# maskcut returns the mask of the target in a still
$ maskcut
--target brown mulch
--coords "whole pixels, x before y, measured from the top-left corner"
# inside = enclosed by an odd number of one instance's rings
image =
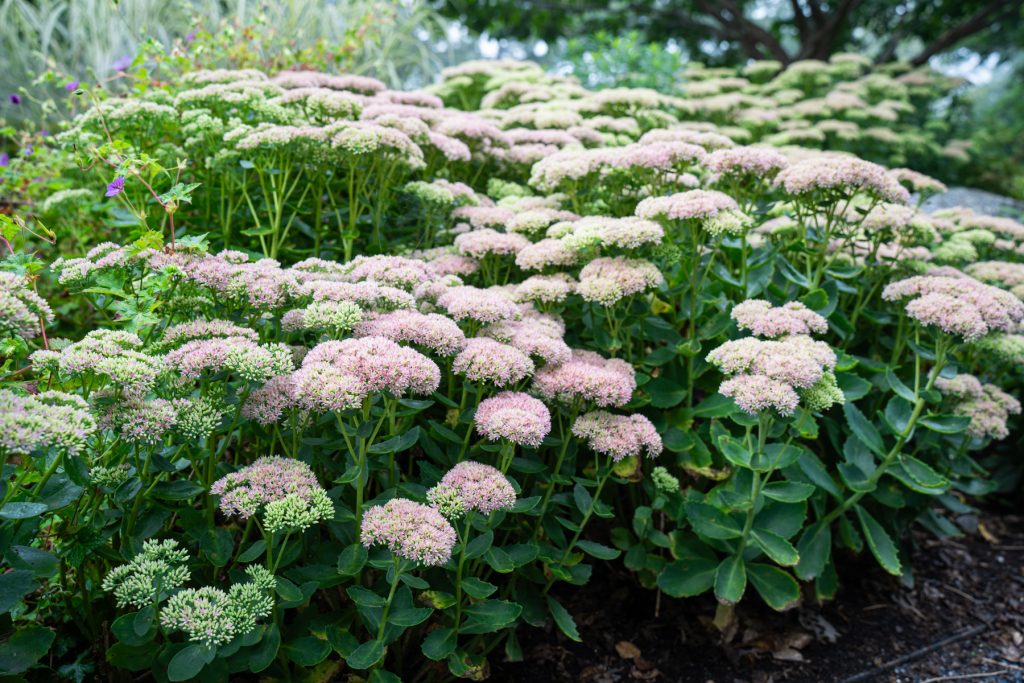
[[[634,681],[716,683],[938,683],[942,681],[1024,683],[1024,516],[985,514],[978,518],[969,515],[956,520],[966,535],[941,541],[924,531],[914,532],[911,555],[914,572],[912,585],[884,573],[869,557],[843,558],[838,598],[821,606],[806,598],[801,606],[780,615],[749,598],[736,610],[736,626],[725,636],[712,624],[716,603],[708,596],[687,600],[662,598],[659,616],[655,619],[656,593],[640,589],[622,565],[597,569],[589,586],[559,595],[576,619],[583,643],[572,642],[553,629],[525,629],[520,633],[525,662],[492,662],[492,681],[612,683]]]

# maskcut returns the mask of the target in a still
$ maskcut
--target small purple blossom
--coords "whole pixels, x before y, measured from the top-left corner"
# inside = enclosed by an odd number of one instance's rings
[[[74,92],[79,88],[80,84],[80,80],[72,80],[65,84],[64,89],[68,92]]]
[[[9,95],[8,99],[11,104],[16,106],[22,104],[22,98],[17,94],[13,93]]]
[[[7,167],[10,163],[10,155],[5,152],[0,153],[0,167]]]
[[[115,197],[123,192],[125,184],[125,179],[121,176],[117,176],[112,182],[108,184],[105,196],[108,197]]]
[[[134,59],[130,56],[124,56],[112,62],[111,66],[114,71],[119,72],[124,71],[130,67]]]

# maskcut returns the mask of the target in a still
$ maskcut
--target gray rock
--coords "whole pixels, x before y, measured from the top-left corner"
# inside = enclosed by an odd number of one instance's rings
[[[986,191],[963,187],[951,187],[947,192],[930,197],[922,204],[922,210],[929,213],[942,209],[960,206],[969,208],[980,214],[1015,217],[1024,212],[1024,202]]]

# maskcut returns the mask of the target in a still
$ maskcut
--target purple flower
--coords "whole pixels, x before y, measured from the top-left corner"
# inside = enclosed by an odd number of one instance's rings
[[[190,43],[194,41],[196,37],[197,33],[196,30],[191,30],[185,37],[185,41],[186,43]]]
[[[130,56],[124,56],[114,61],[111,66],[114,70],[118,72],[128,69],[131,65],[134,59]]]
[[[66,83],[64,87],[66,91],[70,92],[74,92],[79,88],[80,82],[79,80],[73,80]]]
[[[108,197],[113,197],[119,195],[124,189],[125,181],[124,177],[118,176],[112,182],[108,184],[105,196]]]
[[[21,97],[17,94],[11,93],[8,98],[10,103],[14,105],[20,105],[22,101]]]
[[[31,156],[34,152],[34,147],[32,144],[28,144],[23,148],[22,152],[22,156]]]
[[[5,152],[0,153],[0,167],[5,167],[9,165],[10,161],[10,155]]]

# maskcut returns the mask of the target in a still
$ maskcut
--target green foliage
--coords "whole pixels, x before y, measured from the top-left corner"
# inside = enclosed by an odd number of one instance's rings
[[[895,78],[848,56],[821,66],[768,67],[749,77],[691,66],[682,92],[620,87],[591,90],[526,63],[468,63],[448,72],[432,92],[394,92],[372,79],[306,71],[274,79],[256,70],[189,70],[173,57],[161,67],[185,70],[172,83],[140,75],[130,96],[110,99],[83,89],[79,114],[44,149],[19,156],[3,174],[20,190],[16,212],[2,220],[0,446],[5,462],[0,493],[0,607],[5,611],[2,673],[49,679],[59,670],[216,681],[354,674],[386,683],[418,675],[482,678],[498,641],[519,657],[517,630],[550,624],[572,641],[588,636],[574,618],[572,595],[604,561],[672,598],[714,594],[723,619],[741,599],[789,610],[812,590],[819,601],[834,596],[848,552],[868,554],[894,576],[908,571],[900,546],[913,523],[943,535],[971,501],[1012,483],[1014,452],[999,445],[1014,430],[1024,353],[1020,223],[958,210],[928,217],[916,210],[902,182],[926,196],[941,184],[920,174],[888,171],[851,153],[894,162],[942,155],[917,106],[944,86],[926,70]],[[819,149],[793,148],[791,133],[820,132]],[[963,272],[918,278],[936,259]],[[894,143],[875,131],[884,118],[903,136]]]

